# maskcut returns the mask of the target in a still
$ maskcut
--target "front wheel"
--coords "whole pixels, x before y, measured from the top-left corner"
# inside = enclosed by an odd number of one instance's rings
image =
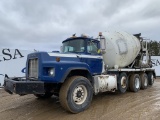
[[[70,78],[65,81],[62,86],[60,90],[60,92],[59,96],[60,102],[62,106],[63,107],[67,110],[73,113],[78,113],[82,111],[83,111],[88,108],[92,100],[93,94],[93,90],[92,86],[90,82],[87,78],[80,76],[74,76]]]

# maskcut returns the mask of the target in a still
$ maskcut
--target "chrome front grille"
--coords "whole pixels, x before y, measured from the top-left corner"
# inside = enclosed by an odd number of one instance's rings
[[[28,65],[29,69],[28,67],[29,72],[28,70],[29,77],[30,77],[38,78],[38,58],[34,58],[36,59],[30,59],[29,62],[29,67]]]

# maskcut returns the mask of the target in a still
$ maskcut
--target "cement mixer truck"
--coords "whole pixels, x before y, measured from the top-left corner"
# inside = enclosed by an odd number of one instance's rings
[[[147,43],[143,39],[140,34],[131,35],[125,32],[102,32],[104,33],[99,33],[98,38],[94,39],[85,35],[78,37],[74,34],[72,37],[68,38],[62,42],[63,44],[61,52],[35,52],[28,55],[26,63],[26,77],[6,77],[4,81],[4,88],[7,92],[11,94],[15,93],[21,95],[33,94],[39,98],[48,98],[54,95],[58,96],[61,106],[68,111],[72,113],[78,113],[85,110],[90,106],[92,99],[93,95],[97,95],[99,93],[108,91],[113,92],[117,92],[124,93],[128,90],[133,92],[137,92],[141,89],[143,90],[150,86],[152,86],[156,77],[155,71],[152,67],[150,53],[148,50]]]

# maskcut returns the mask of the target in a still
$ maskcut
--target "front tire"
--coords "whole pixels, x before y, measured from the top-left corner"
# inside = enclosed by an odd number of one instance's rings
[[[138,74],[132,74],[130,78],[130,90],[133,92],[138,92],[140,88],[141,84],[140,77]]]
[[[60,90],[59,99],[62,106],[64,108],[68,111],[72,112],[73,113],[78,113],[83,111],[88,108],[92,100],[93,94],[93,88],[90,82],[87,78],[80,76],[74,76],[69,78],[63,83],[63,84]]]

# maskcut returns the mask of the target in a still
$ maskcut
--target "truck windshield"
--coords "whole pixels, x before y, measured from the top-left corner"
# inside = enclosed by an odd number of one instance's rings
[[[84,40],[82,39],[73,39],[75,40],[70,40],[63,43],[63,48],[62,52],[65,53],[72,52],[70,53],[74,52],[72,53],[77,53],[84,52],[85,48],[84,44]]]

